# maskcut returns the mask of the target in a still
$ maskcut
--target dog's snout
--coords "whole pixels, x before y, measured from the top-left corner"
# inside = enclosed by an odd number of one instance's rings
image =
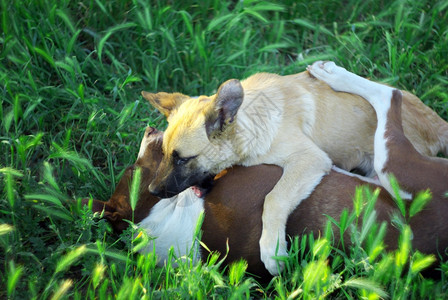
[[[162,190],[156,187],[152,184],[151,183],[148,187],[148,189],[150,193],[151,194],[155,196],[158,196],[160,193],[161,191]]]
[[[178,193],[176,193],[169,191],[165,188],[161,187],[157,187],[152,184],[148,187],[149,192],[154,196],[161,198],[170,198],[176,195]]]

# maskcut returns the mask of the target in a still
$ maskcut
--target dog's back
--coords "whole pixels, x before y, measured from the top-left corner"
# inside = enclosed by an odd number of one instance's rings
[[[292,89],[297,85],[302,92],[306,90],[306,97],[312,98],[315,103],[315,119],[311,130],[303,130],[318,146],[328,154],[335,164],[346,170],[359,169],[368,176],[373,170],[373,139],[376,126],[376,115],[372,107],[358,95],[343,93],[336,93],[325,83],[314,78],[307,72],[282,77],[284,82]],[[439,116],[414,95],[408,92],[403,92],[403,111],[402,115],[404,132],[419,153],[429,156],[435,156],[440,153],[448,157],[448,123]]]

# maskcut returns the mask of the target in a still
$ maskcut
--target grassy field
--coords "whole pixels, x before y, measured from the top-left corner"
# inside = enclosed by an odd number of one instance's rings
[[[448,121],[448,2],[443,0],[347,1],[324,0],[263,2],[255,1],[159,1],[41,0],[37,1],[1,0],[0,65],[0,271],[0,299],[30,299],[187,298],[278,298],[283,299],[348,298],[435,299],[448,297],[448,263],[438,263],[441,279],[425,279],[420,273],[434,258],[414,252],[409,245],[412,234],[403,218],[395,217],[402,231],[400,246],[396,252],[384,252],[382,242],[383,225],[374,222],[375,213],[367,206],[341,217],[339,225],[350,229],[354,247],[344,254],[332,246],[330,229],[318,241],[309,236],[294,240],[286,271],[268,283],[263,283],[245,273],[244,261],[228,267],[229,274],[225,273],[216,256],[197,266],[181,262],[179,267],[156,268],[154,254],[144,255],[135,254],[132,228],[120,236],[114,235],[107,223],[80,206],[79,198],[91,196],[100,200],[108,199],[126,166],[134,163],[144,128],[150,124],[163,129],[166,121],[140,97],[140,91],[177,91],[192,95],[213,93],[220,83],[230,78],[242,78],[259,71],[288,74],[302,71],[315,60],[333,60],[351,71],[413,92]],[[361,193],[353,200],[359,203],[372,203],[374,195]],[[365,219],[359,230],[354,229],[360,215]]]

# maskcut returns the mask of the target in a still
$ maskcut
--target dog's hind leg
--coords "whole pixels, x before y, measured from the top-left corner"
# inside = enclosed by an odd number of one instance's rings
[[[385,172],[385,167],[389,157],[389,152],[387,146],[387,140],[385,136],[387,113],[389,111],[393,88],[388,87],[368,80],[348,71],[343,68],[338,66],[333,62],[322,62],[319,61],[308,67],[308,71],[317,78],[327,83],[330,87],[336,91],[345,92],[358,95],[364,98],[372,105],[376,112],[378,121],[374,142],[374,168],[382,185],[386,188],[391,195],[395,195],[390,182],[390,174]],[[412,196],[404,191],[400,191],[400,197],[411,200]],[[400,127],[401,125],[401,116],[400,118]],[[385,101],[384,99],[390,99]]]
[[[376,112],[378,121],[374,142],[374,168],[382,185],[393,195],[395,195],[390,183],[390,174],[385,172],[385,167],[389,158],[389,150],[387,146],[387,140],[385,136],[387,118],[387,114],[390,108],[393,88],[388,87],[368,80],[350,72],[343,68],[338,66],[333,62],[322,62],[318,61],[307,69],[312,75],[328,84],[333,89],[337,91],[350,93],[359,95],[368,101],[372,105]],[[407,199],[411,199],[411,195],[404,191],[400,191],[401,197]],[[401,125],[401,114],[400,116],[400,127]]]
[[[390,175],[392,174],[396,177],[401,189],[398,192],[403,199],[412,199],[412,195],[421,190],[429,188],[434,191],[438,190],[440,186],[447,186],[446,182],[436,183],[441,180],[448,182],[448,169],[445,167],[448,161],[443,159],[424,157],[417,151],[406,137],[403,131],[401,114],[402,94],[399,90],[367,80],[335,65],[333,62],[317,62],[308,69],[311,74],[327,83],[335,90],[356,94],[364,98],[372,105],[376,112],[378,120],[374,143],[374,166],[382,185],[394,196],[394,192],[390,183]]]
[[[308,67],[307,69],[312,75],[328,84],[333,90],[340,92],[345,92],[358,95],[367,100],[373,107],[377,113],[383,113],[388,111],[388,109],[394,88],[371,81],[350,72],[343,68],[338,66],[333,62],[323,62],[319,61]]]

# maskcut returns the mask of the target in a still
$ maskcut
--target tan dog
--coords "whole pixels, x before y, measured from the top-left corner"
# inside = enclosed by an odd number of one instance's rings
[[[143,96],[168,117],[169,125],[165,133],[162,146],[164,155],[156,176],[149,188],[153,194],[163,197],[175,195],[190,186],[199,183],[210,175],[236,164],[248,166],[264,163],[274,164],[283,167],[283,175],[270,193],[266,196],[262,218],[263,224],[260,246],[261,258],[270,274],[276,274],[278,270],[274,255],[286,255],[285,226],[288,216],[303,199],[307,198],[331,167],[331,159],[337,165],[347,170],[358,169],[369,175],[373,173],[373,137],[376,126],[375,112],[367,102],[361,101],[359,96],[334,92],[325,84],[311,77],[306,73],[284,76],[263,73],[252,76],[241,83],[237,80],[230,80],[221,85],[216,95],[210,97],[202,96],[195,100],[181,94],[152,94],[143,92]],[[448,136],[448,124],[411,94],[404,92],[403,123],[406,134],[417,150],[426,155],[434,155],[441,151],[447,154]]]

